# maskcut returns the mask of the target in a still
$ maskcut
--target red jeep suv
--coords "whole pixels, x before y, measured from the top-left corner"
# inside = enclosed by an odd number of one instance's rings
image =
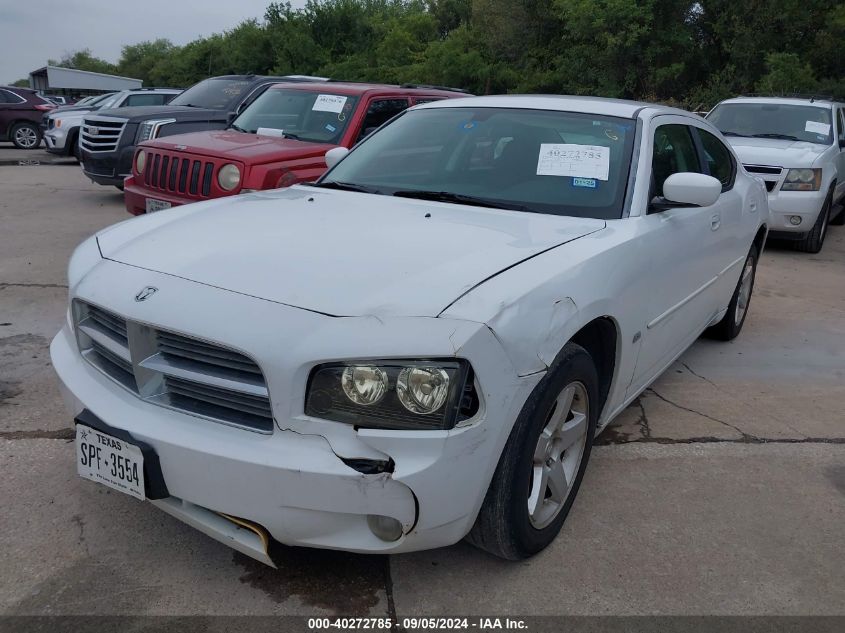
[[[467,96],[466,92],[444,88],[409,85],[401,86],[355,83],[321,82],[274,84],[256,99],[225,129],[169,136],[141,143],[134,156],[131,175],[125,179],[125,205],[130,214],[138,215],[196,201],[251,191],[278,188],[314,180],[326,170],[325,152],[335,147],[350,147],[391,118],[411,106],[435,100]]]

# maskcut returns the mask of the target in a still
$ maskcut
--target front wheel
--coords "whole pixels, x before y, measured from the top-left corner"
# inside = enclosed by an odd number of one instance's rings
[[[815,254],[821,251],[827,231],[830,215],[832,203],[832,191],[826,199],[814,225],[804,238],[793,243],[795,250],[808,253]]]
[[[29,150],[37,148],[41,142],[41,131],[36,125],[26,122],[22,122],[13,126],[10,132],[11,139],[16,148]]]
[[[727,312],[721,321],[707,330],[708,335],[718,340],[729,341],[733,339],[740,333],[747,315],[755,280],[758,255],[757,247],[753,244],[745,261],[741,275],[729,304]]]
[[[475,523],[467,538],[470,543],[499,557],[511,560],[523,559],[538,553],[552,542],[560,531],[575,499],[589,459],[598,417],[598,377],[593,360],[584,348],[570,342],[563,349],[545,377],[527,400],[511,432]]]

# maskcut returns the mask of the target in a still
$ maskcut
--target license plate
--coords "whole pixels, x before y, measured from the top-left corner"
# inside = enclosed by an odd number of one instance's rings
[[[147,198],[145,202],[146,206],[146,212],[150,213],[171,208],[171,203],[164,201],[155,199]]]
[[[143,454],[139,447],[81,424],[76,425],[77,472],[82,477],[102,484],[140,499],[145,499],[143,472]]]

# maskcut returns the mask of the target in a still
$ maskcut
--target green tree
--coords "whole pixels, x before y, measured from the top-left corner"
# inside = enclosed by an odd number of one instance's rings
[[[798,55],[793,53],[769,53],[766,57],[766,67],[768,71],[757,83],[756,88],[758,92],[770,94],[799,93],[805,93],[812,92],[817,86],[817,82],[808,63],[802,62]]]
[[[67,53],[65,53],[60,61],[48,60],[48,65],[92,72],[96,72],[108,74],[113,74],[117,71],[115,65],[96,57],[92,53],[88,48]]]

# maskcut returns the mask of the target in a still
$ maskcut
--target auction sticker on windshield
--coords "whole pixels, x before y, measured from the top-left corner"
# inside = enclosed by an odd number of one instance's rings
[[[76,425],[77,472],[82,477],[102,484],[142,500],[145,498],[143,475],[143,453],[139,447],[81,424]]]
[[[608,181],[610,151],[608,147],[588,145],[570,144],[547,144],[543,143],[540,147],[536,174],[540,176],[561,176],[594,179]]]
[[[319,94],[312,107],[312,111],[322,111],[336,113],[341,113],[348,97],[335,95]]]
[[[828,124],[819,122],[811,121],[806,121],[805,131],[825,136],[829,134],[831,126]]]

